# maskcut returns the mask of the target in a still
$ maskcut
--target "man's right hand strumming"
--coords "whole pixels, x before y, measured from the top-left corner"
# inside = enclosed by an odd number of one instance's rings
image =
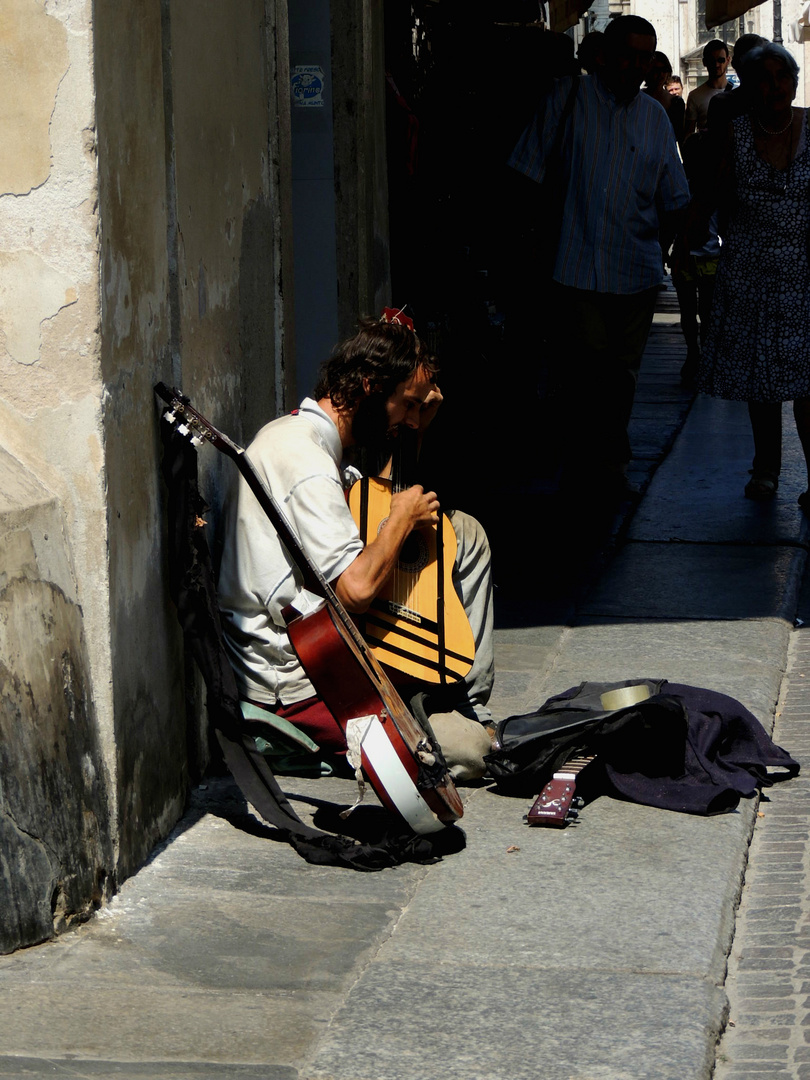
[[[408,532],[421,527],[437,523],[440,507],[437,495],[433,490],[425,493],[421,485],[414,485],[392,495],[389,522],[395,518],[398,522],[401,516],[403,520],[409,522]]]

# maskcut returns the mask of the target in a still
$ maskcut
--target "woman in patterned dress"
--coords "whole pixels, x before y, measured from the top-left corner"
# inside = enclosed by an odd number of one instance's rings
[[[750,97],[751,111],[731,123],[715,190],[729,195],[725,222],[721,227],[723,246],[717,274],[714,300],[697,380],[698,389],[723,399],[748,401],[755,451],[751,478],[744,488],[746,497],[759,500],[773,499],[779,483],[782,441],[782,402],[792,401],[794,416],[806,461],[810,462],[810,321],[807,309],[810,281],[808,243],[810,228],[810,141],[806,110],[793,107],[800,72],[792,55],[780,45],[769,44],[748,53],[740,73]],[[810,516],[810,489],[798,497],[802,510]]]

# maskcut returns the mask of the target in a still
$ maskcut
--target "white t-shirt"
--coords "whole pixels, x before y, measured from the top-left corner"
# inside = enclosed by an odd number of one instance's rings
[[[236,492],[232,491],[225,512],[225,541],[218,591],[227,647],[241,695],[261,702],[291,704],[315,694],[291,645],[281,611],[290,603],[307,606],[301,577],[256,498],[240,475]],[[363,543],[347,506],[340,464],[343,449],[336,426],[313,399],[304,399],[297,414],[281,417],[262,428],[246,452],[256,471],[265,481],[309,557],[329,582],[334,582],[363,549]]]
[[[687,99],[685,123],[689,125],[690,120],[694,121],[696,131],[701,132],[706,130],[708,126],[708,110],[712,98],[725,92],[726,88],[713,88],[704,83],[690,92]]]

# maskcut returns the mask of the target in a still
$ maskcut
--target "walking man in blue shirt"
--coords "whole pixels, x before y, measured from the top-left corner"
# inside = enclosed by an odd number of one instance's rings
[[[560,418],[559,448],[569,479],[597,495],[622,498],[628,491],[625,471],[631,455],[627,430],[640,363],[650,328],[668,240],[674,235],[675,217],[689,202],[689,190],[666,111],[651,96],[638,93],[658,43],[652,24],[637,16],[620,16],[605,28],[595,74],[576,78],[576,95],[570,109],[571,78],[557,80],[513,152],[509,165],[539,184],[544,180],[563,114],[569,112],[561,147],[563,177],[561,206],[539,210],[561,218],[560,240],[553,263],[550,304],[554,326],[545,330],[549,348],[547,385],[557,407],[550,411]]]

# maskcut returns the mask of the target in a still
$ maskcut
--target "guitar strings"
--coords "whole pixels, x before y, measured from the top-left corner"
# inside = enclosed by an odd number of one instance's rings
[[[399,431],[395,446],[392,462],[392,472],[391,476],[392,486],[392,495],[404,490],[403,463],[403,430]],[[403,594],[403,578],[401,556],[403,551],[400,551],[400,556],[397,560],[394,572],[393,596],[394,602],[399,608],[405,607],[407,598]]]
[[[414,572],[405,569],[400,556],[394,569],[393,593],[394,603],[407,611],[421,611],[419,593],[420,569],[418,565]],[[392,493],[404,491],[409,485],[405,467],[406,441],[409,437],[402,428],[398,434],[392,457]],[[411,547],[418,544],[418,540],[411,533],[405,544],[409,542]]]

